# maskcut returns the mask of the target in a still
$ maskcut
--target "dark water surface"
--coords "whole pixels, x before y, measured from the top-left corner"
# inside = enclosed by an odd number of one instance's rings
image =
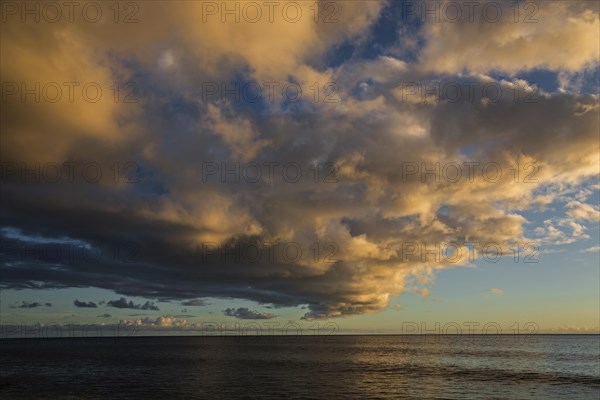
[[[600,399],[600,335],[456,336],[340,336],[330,337],[161,337],[50,339],[12,339],[0,341],[0,398],[97,399],[196,398],[205,399],[233,398],[240,399],[404,399]]]

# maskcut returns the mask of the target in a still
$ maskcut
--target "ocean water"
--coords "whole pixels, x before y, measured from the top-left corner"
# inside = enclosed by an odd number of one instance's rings
[[[600,335],[463,336],[338,336],[329,337],[296,336],[272,337],[154,337],[43,339],[9,339],[0,341],[0,395],[2,399],[25,398],[74,399],[331,399],[600,399]]]

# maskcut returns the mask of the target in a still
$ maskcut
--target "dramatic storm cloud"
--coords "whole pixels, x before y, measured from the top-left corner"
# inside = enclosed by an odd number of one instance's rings
[[[185,12],[164,2],[145,2],[139,23],[89,27],[84,23],[6,25],[2,32],[2,56],[13,61],[1,65],[5,82],[24,82],[33,89],[37,82],[81,82],[74,93],[81,98],[83,85],[94,81],[104,92],[98,101],[68,101],[68,86],[62,85],[65,100],[34,102],[34,95],[11,94],[21,86],[3,85],[2,155],[2,287],[12,289],[101,287],[122,295],[202,307],[204,298],[246,299],[279,307],[308,305],[305,320],[374,313],[387,308],[392,297],[431,282],[435,270],[471,264],[482,256],[482,245],[491,243],[506,256],[522,242],[557,245],[585,238],[588,221],[598,221],[598,208],[588,203],[588,188],[597,183],[599,96],[578,90],[577,79],[598,67],[598,5],[594,2],[540,2],[539,16],[545,23],[525,24],[506,20],[493,25],[481,20],[456,24],[424,20],[416,26],[414,37],[404,37],[384,54],[337,59],[336,49],[343,44],[362,50],[385,2],[340,2],[339,23],[316,24],[308,17],[295,24],[282,20],[224,24],[217,17],[201,23],[202,3],[191,2]],[[530,84],[519,75],[543,67],[561,76],[563,86],[551,93]],[[251,82],[264,89],[258,102],[239,101],[232,94],[221,100],[221,83],[232,89],[235,82]],[[151,300],[139,305],[122,297],[105,304],[120,309],[160,310]],[[183,322],[171,316],[127,322],[139,326],[181,326]],[[242,308],[227,308],[224,315],[245,319],[268,319],[274,316]],[[294,83],[302,87],[302,101],[292,102],[280,94],[284,85]],[[556,215],[535,227],[524,213],[555,209]],[[114,82],[135,82],[135,102],[121,101],[131,90],[122,88],[116,103]],[[440,257],[433,248],[450,244],[453,251]],[[271,100],[265,81],[279,84]],[[76,307],[97,307],[94,303],[75,300]],[[305,15],[311,15],[308,2],[301,2]]]

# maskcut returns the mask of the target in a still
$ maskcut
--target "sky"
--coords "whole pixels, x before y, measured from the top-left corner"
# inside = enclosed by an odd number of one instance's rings
[[[126,326],[138,334],[393,333],[600,333],[600,5],[594,1],[371,1],[226,2],[198,1],[44,3],[2,2],[1,64],[0,324],[3,336],[22,335],[15,327],[52,326],[56,331],[76,326],[106,335]]]

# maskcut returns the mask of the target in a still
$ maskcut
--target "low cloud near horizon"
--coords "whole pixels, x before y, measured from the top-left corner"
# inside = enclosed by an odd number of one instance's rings
[[[91,301],[87,302],[83,301],[80,301],[76,299],[75,301],[74,299],[74,304],[76,307],[83,308],[97,308],[97,304]]]
[[[11,308],[15,308],[28,309],[42,307],[50,307],[53,305],[52,304],[48,302],[44,303],[36,302],[21,301],[21,303],[14,304],[9,307]]]
[[[153,303],[148,301],[143,304],[135,304],[132,300],[128,301],[123,297],[119,298],[121,299],[115,300],[107,301],[106,305],[111,307],[123,309],[131,309],[146,310],[159,311],[159,308]]]
[[[260,312],[243,307],[235,309],[236,308],[228,308],[223,311],[226,316],[234,317],[240,319],[251,319],[255,320],[266,319],[271,319],[276,317],[270,313],[266,313]]]

